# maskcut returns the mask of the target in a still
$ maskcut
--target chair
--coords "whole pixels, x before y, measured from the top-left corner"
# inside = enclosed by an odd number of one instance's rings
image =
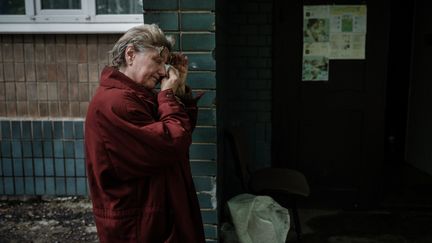
[[[226,137],[233,153],[234,159],[236,160],[235,167],[236,172],[242,184],[243,189],[247,192],[258,195],[267,195],[271,196],[282,205],[290,209],[294,224],[294,229],[296,233],[298,242],[302,238],[300,222],[296,202],[296,198],[301,197],[307,197],[310,191],[308,183],[304,175],[300,172],[296,170],[283,168],[266,168],[255,171],[251,173],[249,168],[248,161],[249,152],[246,145],[245,136],[241,129],[230,129],[226,131]],[[288,205],[283,205],[285,201]],[[287,201],[280,199],[288,199]]]

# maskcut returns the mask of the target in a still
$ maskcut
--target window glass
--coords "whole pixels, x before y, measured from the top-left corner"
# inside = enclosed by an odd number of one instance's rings
[[[0,0],[0,15],[25,15],[25,0]]]
[[[41,8],[44,9],[81,9],[81,0],[41,0]]]
[[[143,10],[142,9],[142,0],[121,0],[123,1],[115,0],[96,0],[96,14],[141,14]]]

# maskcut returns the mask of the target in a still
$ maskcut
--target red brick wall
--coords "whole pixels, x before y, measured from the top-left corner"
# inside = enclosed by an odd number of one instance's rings
[[[98,84],[99,71],[110,62],[108,52],[119,35],[0,35],[0,116],[9,117],[85,117],[88,103]]]

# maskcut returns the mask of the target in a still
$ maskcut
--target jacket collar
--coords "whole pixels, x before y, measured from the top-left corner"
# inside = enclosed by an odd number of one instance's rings
[[[121,72],[116,68],[108,66],[106,66],[102,71],[101,76],[101,80],[100,85],[105,87],[109,87],[123,89],[130,89],[146,96],[149,96],[154,97],[156,93],[154,92],[156,91],[151,91],[142,86],[138,84]]]

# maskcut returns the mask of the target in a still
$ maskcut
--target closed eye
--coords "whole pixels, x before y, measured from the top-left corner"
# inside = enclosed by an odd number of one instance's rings
[[[156,57],[152,59],[156,62],[156,63],[160,65],[164,63],[164,62],[163,58],[159,57]]]

